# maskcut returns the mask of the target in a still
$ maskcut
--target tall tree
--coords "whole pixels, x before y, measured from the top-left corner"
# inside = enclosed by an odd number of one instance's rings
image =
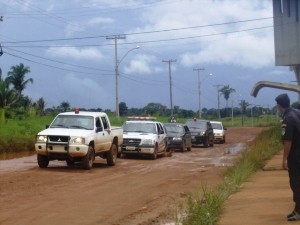
[[[228,107],[228,100],[230,96],[230,94],[235,92],[235,89],[232,88],[228,85],[227,85],[223,87],[219,90],[222,95],[224,95],[224,97],[226,101],[226,110]]]
[[[65,101],[61,102],[61,103],[59,107],[63,109],[64,113],[65,112],[70,109],[70,103],[66,101]]]
[[[0,123],[4,123],[5,121],[5,109],[16,102],[18,99],[18,93],[15,89],[11,89],[10,86],[10,81],[8,78],[4,79],[3,80],[0,76]]]
[[[119,105],[119,111],[121,116],[125,116],[127,114],[128,110],[128,108],[125,102],[120,102]]]
[[[35,108],[38,113],[40,114],[38,115],[42,115],[42,114],[44,111],[46,103],[45,102],[43,98],[39,98],[35,104]]]
[[[30,72],[30,71],[29,67],[23,65],[25,64],[21,63],[19,65],[13,66],[11,68],[9,72],[8,73],[8,78],[13,85],[14,87],[17,91],[20,97],[22,92],[25,89],[28,83],[33,83],[33,78],[25,79],[25,75]]]

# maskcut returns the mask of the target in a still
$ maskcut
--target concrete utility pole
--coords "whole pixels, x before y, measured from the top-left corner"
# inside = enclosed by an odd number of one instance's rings
[[[198,104],[199,108],[199,119],[201,119],[202,114],[201,110],[202,112],[201,105],[201,88],[200,90],[201,86],[200,71],[202,70],[206,70],[203,68],[195,68],[192,70],[197,71],[198,77],[198,94],[199,100]]]
[[[124,35],[116,35],[112,36],[109,36],[105,38],[108,39],[114,39],[115,41],[115,86],[116,104],[116,117],[118,121],[120,116],[119,111],[119,102],[118,85],[119,70],[118,66],[119,66],[117,50],[117,40],[120,39],[126,39],[126,36]]]
[[[172,85],[171,70],[171,64],[172,62],[176,62],[176,58],[175,60],[171,59],[169,60],[162,60],[162,62],[165,62],[169,64],[169,77],[170,93],[170,103],[171,113],[171,117],[173,117],[173,109],[172,94]]]
[[[213,86],[217,87],[217,97],[218,111],[217,112],[218,116],[217,114],[219,120],[221,118],[220,113],[220,92],[219,87],[224,87],[224,85],[215,85]]]

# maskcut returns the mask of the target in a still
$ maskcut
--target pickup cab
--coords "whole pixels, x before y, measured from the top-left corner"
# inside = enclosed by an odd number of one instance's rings
[[[82,169],[91,169],[96,156],[106,159],[108,166],[115,166],[119,146],[123,143],[123,128],[111,126],[110,121],[106,113],[102,112],[88,112],[75,110],[75,112],[69,112],[59,113],[54,119],[51,124],[46,126],[46,128],[37,134],[36,137],[35,149],[37,154],[37,160],[40,168],[44,168],[48,167],[49,161],[54,160],[66,161],[68,166],[78,162],[82,164]]]

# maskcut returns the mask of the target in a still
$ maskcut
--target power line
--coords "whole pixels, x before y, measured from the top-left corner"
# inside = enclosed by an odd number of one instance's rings
[[[25,60],[36,64],[52,68],[62,70],[76,73],[92,75],[103,76],[110,76],[113,74],[103,74],[87,72],[82,72],[77,70],[73,70],[59,67],[50,65],[43,63],[28,59],[21,56],[16,55],[8,52],[6,51],[3,52],[3,53],[11,56],[17,58]]]
[[[266,18],[261,18],[245,20],[229,22],[219,23],[206,25],[202,25],[187,27],[176,28],[170,29],[156,30],[152,31],[136,32],[122,34],[126,36],[132,35],[136,35],[147,34],[156,33],[167,32],[183,30],[201,28],[209,27],[213,26],[217,26],[233,24],[239,23],[256,21],[261,20],[271,19],[274,17],[264,17]],[[26,43],[30,43],[49,42],[59,41],[74,40],[80,40],[89,39],[102,38],[110,36],[118,36],[121,34],[116,34],[112,35],[104,35],[90,36],[82,37],[66,38],[50,39],[36,40],[20,41],[16,41],[2,42],[7,44]],[[265,28],[267,27],[263,27],[259,28],[255,28],[243,30],[241,31],[248,31],[248,30]],[[274,27],[272,26],[266,26],[269,27]]]

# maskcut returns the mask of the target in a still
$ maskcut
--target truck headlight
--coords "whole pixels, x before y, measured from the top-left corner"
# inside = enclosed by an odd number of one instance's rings
[[[36,138],[36,142],[42,143],[46,143],[47,141],[47,136],[45,135],[37,135]]]
[[[85,138],[79,137],[74,137],[76,138],[72,138],[70,141],[71,144],[84,144],[85,142]]]
[[[141,141],[141,144],[144,145],[153,145],[154,144],[154,140],[150,139],[145,139]]]

